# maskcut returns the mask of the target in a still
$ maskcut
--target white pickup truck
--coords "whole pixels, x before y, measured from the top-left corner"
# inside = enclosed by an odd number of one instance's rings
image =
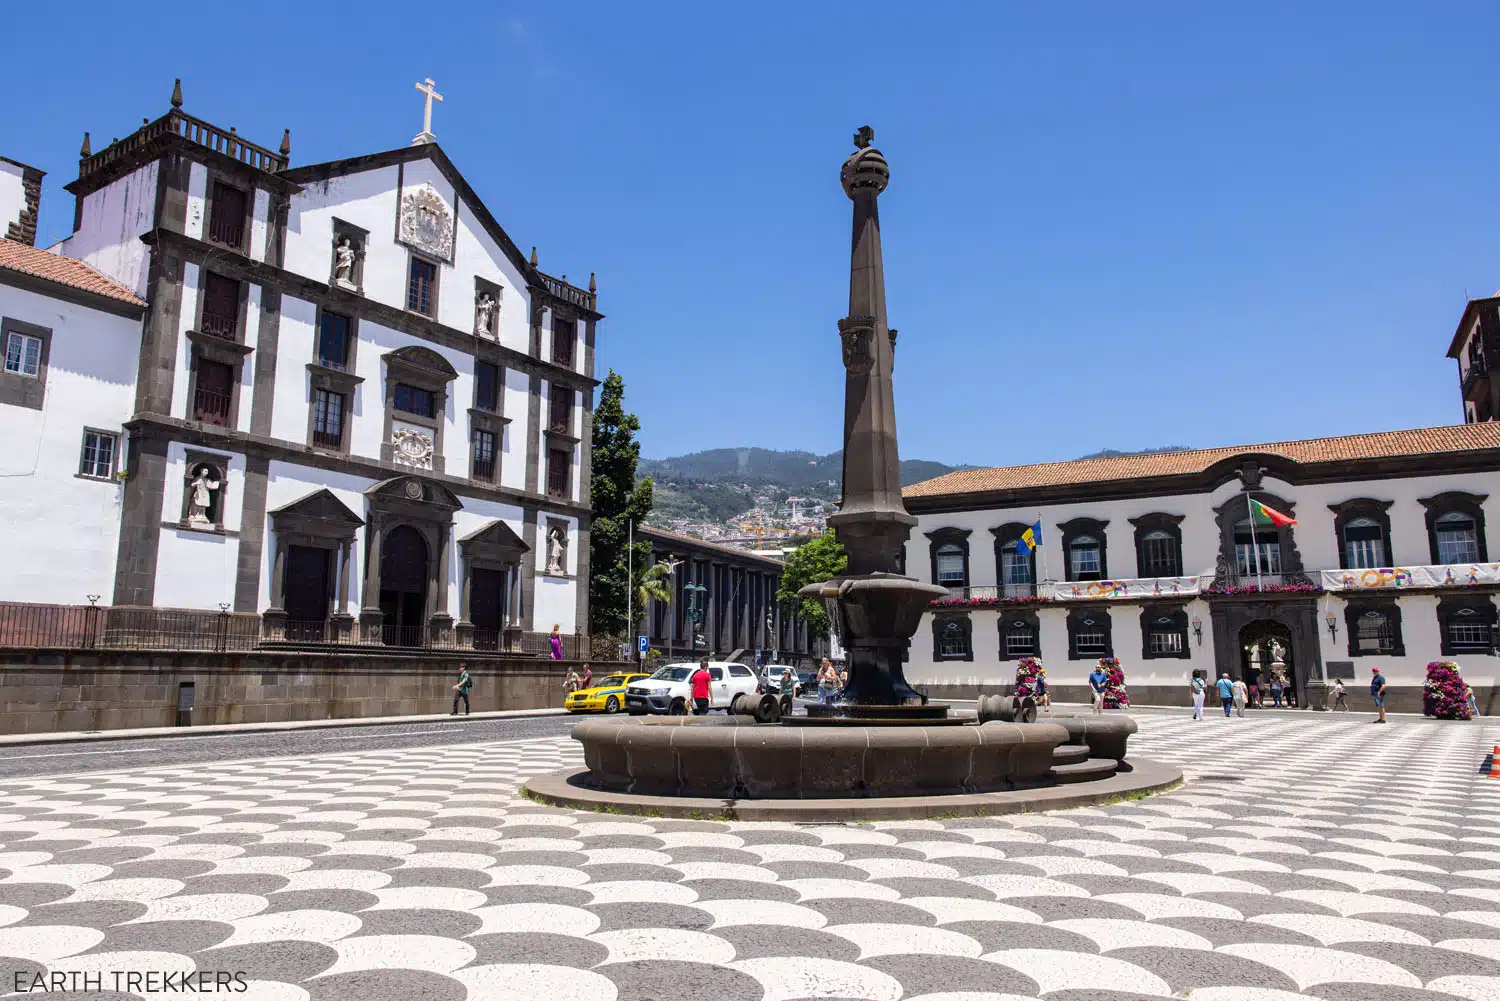
[[[647,678],[637,680],[627,687],[625,697],[626,710],[632,715],[649,714],[681,715],[692,711],[693,705],[689,680],[699,665],[692,662],[667,664]],[[728,711],[735,697],[741,694],[756,695],[760,690],[760,684],[752,669],[740,663],[710,662],[708,666],[710,677],[710,708]]]

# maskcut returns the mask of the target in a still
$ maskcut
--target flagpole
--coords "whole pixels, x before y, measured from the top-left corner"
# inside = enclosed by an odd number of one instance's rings
[[[1036,539],[1037,549],[1041,556],[1042,580],[1047,580],[1045,552],[1042,540],[1040,530]],[[1037,581],[1035,593],[1040,597],[1040,585],[1041,581]],[[1041,515],[1039,511],[1036,525],[1041,526]]]
[[[1249,518],[1249,523],[1257,584],[1257,591],[1262,590],[1263,586],[1261,568],[1261,562],[1255,532],[1255,514],[1251,500],[1248,484],[1245,484],[1245,496],[1247,504],[1247,514]]]

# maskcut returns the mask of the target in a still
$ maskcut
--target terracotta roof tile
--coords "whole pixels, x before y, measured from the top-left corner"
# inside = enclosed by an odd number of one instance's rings
[[[904,488],[904,498],[937,497],[1199,473],[1225,458],[1248,453],[1274,454],[1298,463],[1317,463],[1500,448],[1500,421],[1250,445],[958,471]]]
[[[147,303],[127,288],[80,261],[8,239],[0,239],[0,268],[44,279],[129,304],[144,307]]]

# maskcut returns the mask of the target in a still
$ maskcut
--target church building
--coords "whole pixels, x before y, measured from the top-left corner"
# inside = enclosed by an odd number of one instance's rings
[[[1448,353],[1457,360],[1465,424],[1328,438],[960,471],[905,488],[905,507],[920,520],[905,549],[905,572],[950,589],[928,612],[913,641],[907,678],[933,696],[966,698],[1008,690],[1020,657],[1039,657],[1056,698],[1087,702],[1087,676],[1101,657],[1118,658],[1135,704],[1187,705],[1192,674],[1267,684],[1274,674],[1284,676],[1298,705],[1320,704],[1327,686],[1342,678],[1355,708],[1370,708],[1369,681],[1377,665],[1387,679],[1389,708],[1419,712],[1428,661],[1456,660],[1485,714],[1500,712],[1496,595],[1500,588],[1500,554],[1488,537],[1500,520],[1500,382],[1499,296],[1469,302]]]
[[[7,560],[0,601],[141,610],[199,610],[253,625],[257,641],[513,650],[558,626],[576,652],[588,623],[590,437],[598,311],[593,276],[583,288],[540,271],[536,251],[522,252],[431,133],[432,81],[427,79],[425,128],[408,146],[293,167],[289,134],[267,147],[186,113],[179,81],[166,112],[96,152],[85,134],[76,178],[64,187],[74,198],[73,233],[49,249],[34,247],[42,172],[0,158],[1,423],[9,446],[0,458],[6,513],[0,538]]]

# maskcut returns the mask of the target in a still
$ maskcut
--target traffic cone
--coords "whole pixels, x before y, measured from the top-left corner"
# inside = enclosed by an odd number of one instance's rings
[[[1500,779],[1500,745],[1494,745],[1491,757],[1489,777],[1491,778]]]

